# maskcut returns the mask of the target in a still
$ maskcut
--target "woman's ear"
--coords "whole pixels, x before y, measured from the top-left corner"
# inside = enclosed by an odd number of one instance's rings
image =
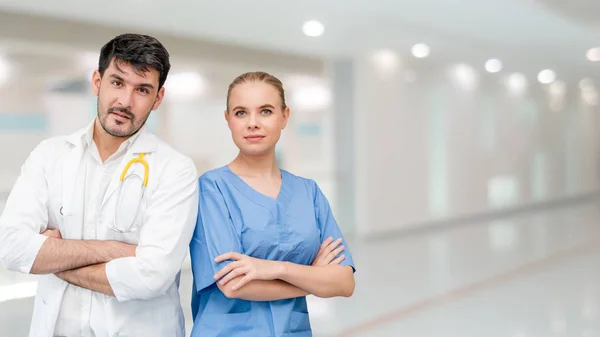
[[[229,115],[228,110],[225,110],[224,113],[224,115],[228,128],[231,129],[230,124],[230,113]]]
[[[289,117],[291,112],[289,107],[287,105],[283,111],[283,120],[282,131],[287,125],[287,121],[288,123]]]

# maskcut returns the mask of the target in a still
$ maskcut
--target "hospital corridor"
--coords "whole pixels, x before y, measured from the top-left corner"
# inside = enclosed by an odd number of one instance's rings
[[[60,316],[55,304],[49,305],[59,285],[66,285],[59,277],[8,270],[31,257],[28,253],[46,230],[63,226],[78,213],[47,186],[72,185],[77,189],[93,180],[79,180],[82,170],[64,168],[62,180],[43,183],[63,160],[51,150],[30,158],[41,142],[82,131],[89,144],[98,140],[86,131],[110,133],[102,116],[113,116],[116,126],[138,121],[136,104],[149,101],[150,110],[139,137],[142,143],[149,132],[193,163],[197,177],[214,172],[236,175],[232,161],[254,151],[278,134],[270,150],[280,171],[281,193],[271,197],[239,179],[225,195],[222,207],[212,199],[218,190],[200,190],[198,217],[193,236],[174,246],[169,236],[181,229],[169,223],[185,216],[162,215],[160,226],[145,231],[138,219],[181,205],[154,190],[180,187],[185,172],[163,175],[153,152],[135,152],[135,158],[148,159],[147,168],[133,161],[133,172],[140,173],[142,191],[131,226],[139,226],[140,232],[115,230],[121,198],[113,207],[110,195],[97,215],[84,218],[75,240],[103,240],[103,235],[128,245],[167,247],[187,252],[176,281],[184,320],[161,317],[170,311],[153,311],[145,303],[170,303],[162,298],[178,299],[160,284],[158,302],[135,298],[141,323],[157,330],[170,324],[184,324],[186,337],[219,335],[210,329],[224,322],[199,323],[198,316],[215,314],[215,304],[231,305],[224,316],[240,319],[223,335],[279,337],[274,331],[309,317],[310,325],[284,336],[347,337],[600,337],[600,4],[590,1],[275,1],[105,0],[91,6],[87,1],[0,0],[0,337],[56,337],[63,310],[76,308],[91,333],[81,335],[98,337],[130,336],[130,323],[77,301],[79,286],[70,285]],[[258,309],[260,300],[245,307],[258,313],[247,317],[223,286],[210,279],[208,287],[193,277],[201,273],[211,276],[211,259],[200,260],[222,247],[237,247],[227,235],[238,236],[241,251],[250,240],[258,240],[254,253],[288,250],[287,258],[319,255],[317,248],[325,233],[342,233],[348,261],[338,262],[354,268],[354,290],[350,296],[305,296],[308,315],[301,300],[280,297],[267,301],[271,316]],[[123,75],[112,75],[109,90],[101,71],[102,45],[124,33],[147,34],[158,39],[168,51],[171,70],[153,99],[151,83],[135,89],[135,94],[123,94],[131,78],[160,81],[152,68],[127,74],[128,62],[108,64]],[[128,178],[127,160],[99,166],[97,184]],[[233,80],[251,71],[275,76],[263,81],[277,91],[260,91],[246,82]],[[244,224],[238,234],[216,227],[208,231],[207,218],[221,212],[237,231],[237,221]],[[314,203],[302,204],[303,190],[290,182],[298,177],[306,186],[315,186]],[[31,232],[32,242],[7,242],[20,226]],[[58,318],[33,315],[37,291],[41,311],[52,307]],[[115,299],[103,308],[120,308],[125,295],[113,282]],[[104,274],[108,282],[128,274],[127,269],[109,269]],[[242,211],[243,205],[230,195],[245,194],[251,211]],[[289,318],[273,307],[293,302]],[[277,104],[263,104],[263,97],[280,99],[283,119]],[[49,223],[32,223],[41,208]],[[106,326],[111,334],[93,332],[93,323]],[[257,220],[264,207],[276,220]],[[258,102],[255,118],[250,105],[231,101]],[[105,105],[110,94],[119,107]],[[270,333],[257,326],[270,321]],[[163,196],[151,209],[149,199]],[[255,130],[241,138],[236,132]]]

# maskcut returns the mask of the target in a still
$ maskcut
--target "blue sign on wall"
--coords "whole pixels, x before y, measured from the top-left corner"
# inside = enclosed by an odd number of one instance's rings
[[[22,132],[41,131],[45,131],[48,127],[48,120],[46,116],[42,114],[13,113],[10,114],[0,113],[0,132]]]
[[[321,134],[321,125],[320,125],[316,123],[302,123],[297,125],[296,129],[299,136],[315,136]]]

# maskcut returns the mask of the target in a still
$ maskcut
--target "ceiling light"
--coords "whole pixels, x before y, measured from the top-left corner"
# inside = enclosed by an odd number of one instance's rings
[[[538,75],[538,81],[543,84],[549,84],[553,82],[556,78],[556,76],[555,72],[550,69],[546,69],[541,71],[540,71]]]
[[[0,86],[4,84],[8,81],[10,74],[10,66],[9,62],[5,58],[0,55]]]
[[[310,20],[310,21],[305,22],[302,28],[303,31],[305,35],[312,37],[316,37],[321,36],[324,32],[324,25],[318,21],[314,20]]]
[[[490,59],[486,61],[485,66],[486,71],[490,72],[491,73],[496,73],[502,70],[502,64],[500,60],[496,59]]]
[[[430,50],[429,46],[425,44],[421,43],[420,43],[413,46],[411,51],[412,51],[413,56],[414,56],[418,58],[424,58],[428,56],[429,56]]]
[[[597,47],[589,49],[586,55],[589,61],[595,62],[599,62],[600,60],[600,47]]]
[[[395,70],[399,64],[399,60],[397,56],[393,51],[389,50],[378,50],[372,54],[371,58],[374,63],[376,67],[383,71],[388,72]]]
[[[519,95],[525,92],[527,85],[527,80],[525,76],[523,74],[519,73],[513,73],[506,78],[506,86],[510,93],[517,95]]]
[[[470,90],[474,89],[477,85],[477,74],[475,70],[470,65],[464,64],[459,64],[454,66],[451,71],[451,75],[457,83],[461,88],[466,90]]]

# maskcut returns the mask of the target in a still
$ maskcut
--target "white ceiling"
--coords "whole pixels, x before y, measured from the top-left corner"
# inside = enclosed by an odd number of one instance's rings
[[[432,56],[480,60],[481,58],[496,57],[532,65],[539,68],[567,66],[585,67],[587,71],[599,73],[600,65],[588,62],[585,57],[586,50],[600,44],[600,2],[593,0],[342,0],[304,0],[300,1],[264,0],[237,0],[215,1],[183,0],[106,0],[100,1],[78,0],[0,0],[0,9],[96,23],[152,32],[162,32],[246,46],[329,57],[355,54],[381,48],[388,48],[409,56],[411,44],[425,42],[431,46]],[[325,24],[325,34],[317,39],[304,36],[301,30],[302,23],[310,18],[319,20]]]

